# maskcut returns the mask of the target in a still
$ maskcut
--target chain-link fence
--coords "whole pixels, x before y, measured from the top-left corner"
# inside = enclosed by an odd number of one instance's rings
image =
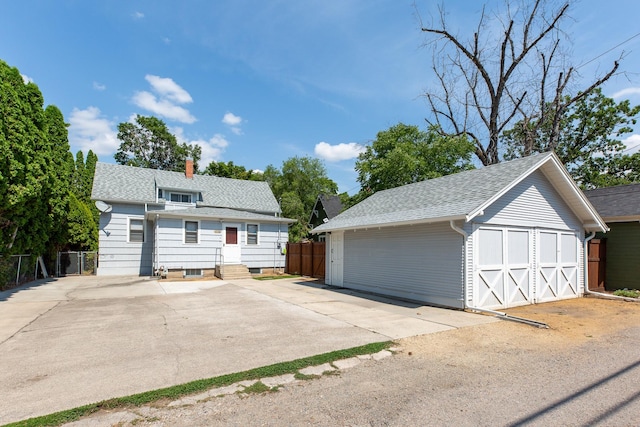
[[[57,256],[56,269],[56,276],[77,275],[87,275],[96,274],[98,258],[97,252],[93,251],[70,251],[68,252],[59,252]]]
[[[22,255],[4,256],[0,256],[0,290],[5,290],[36,279],[38,256],[27,254]]]

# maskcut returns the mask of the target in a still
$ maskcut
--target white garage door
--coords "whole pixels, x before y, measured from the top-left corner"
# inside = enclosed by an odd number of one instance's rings
[[[534,303],[578,296],[578,240],[575,234],[555,231],[512,228],[504,227],[496,228],[482,227],[475,234],[475,268],[473,296],[473,303],[475,307],[491,309],[504,308]]]

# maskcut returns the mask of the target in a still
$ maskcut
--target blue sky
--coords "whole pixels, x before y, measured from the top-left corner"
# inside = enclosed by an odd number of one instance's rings
[[[355,155],[381,131],[399,122],[423,126],[429,113],[421,94],[434,84],[430,51],[425,48],[416,9],[424,21],[437,13],[438,1],[402,0],[245,1],[241,0],[137,1],[23,1],[3,2],[0,17],[0,58],[34,81],[44,94],[46,104],[58,105],[69,124],[71,151],[92,149],[103,162],[112,162],[119,143],[116,137],[118,123],[130,120],[134,114],[154,115],[164,120],[181,141],[203,145],[203,168],[210,160],[231,161],[251,169],[264,169],[269,163],[279,167],[289,156],[313,156],[324,160],[329,175],[343,191],[356,192]],[[579,70],[585,81],[609,67],[625,51],[619,74],[604,86],[605,95],[640,103],[640,36],[623,43],[637,34],[640,4],[637,0],[577,1],[564,28],[573,41],[570,58],[575,65],[591,61]],[[476,22],[481,2],[448,0],[446,6],[452,24],[464,30]],[[640,135],[634,135],[627,140],[628,147],[640,146]]]

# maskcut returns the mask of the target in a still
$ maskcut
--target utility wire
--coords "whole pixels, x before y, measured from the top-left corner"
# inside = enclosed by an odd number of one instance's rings
[[[610,52],[627,43],[637,37],[640,36],[640,32],[639,32],[615,46],[611,48],[590,60],[576,67],[576,69],[582,68],[583,67],[587,65],[605,55]]]

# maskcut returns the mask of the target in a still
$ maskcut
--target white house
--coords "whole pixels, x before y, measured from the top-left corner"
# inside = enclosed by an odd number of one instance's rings
[[[102,163],[96,165],[92,196],[100,210],[98,275],[118,275],[133,274],[146,275],[167,273],[171,276],[194,277],[217,274],[222,275],[226,266],[233,265],[238,269],[255,273],[284,266],[283,249],[288,239],[288,225],[294,221],[280,216],[279,205],[267,183],[193,174],[193,163],[187,160],[186,173],[173,172]]]
[[[581,296],[584,291],[586,241],[597,231],[606,231],[607,227],[596,211],[573,181],[555,154],[545,153],[379,192],[314,229],[314,233],[328,232],[326,275],[325,283],[449,307],[494,309]]]

